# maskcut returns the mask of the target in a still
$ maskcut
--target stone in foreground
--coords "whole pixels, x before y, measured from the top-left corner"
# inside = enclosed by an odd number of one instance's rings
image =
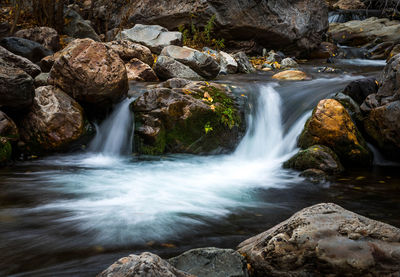
[[[303,72],[298,70],[287,70],[278,73],[272,76],[273,79],[284,80],[300,81],[304,80],[308,80],[309,78],[306,73]]]
[[[247,277],[248,275],[246,262],[243,256],[231,249],[222,249],[211,247],[207,248],[202,248],[190,250],[176,257],[169,259],[169,263],[178,269],[198,277]]]
[[[306,208],[295,214],[292,217],[267,231],[240,243],[238,251],[245,256],[254,270],[254,276],[258,277],[265,276],[387,276],[400,276],[400,229],[384,223],[373,220],[346,210],[336,204],[328,203],[323,203]]]
[[[185,273],[175,268],[166,261],[162,259],[158,256],[149,252],[145,252],[140,255],[130,255],[126,257],[120,259],[104,271],[96,276],[99,277],[163,277],[196,277]]]

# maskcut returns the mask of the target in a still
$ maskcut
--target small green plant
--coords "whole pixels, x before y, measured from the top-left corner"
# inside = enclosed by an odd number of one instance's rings
[[[210,122],[207,122],[204,127],[205,133],[207,134],[212,131],[213,131],[213,127],[212,129]]]

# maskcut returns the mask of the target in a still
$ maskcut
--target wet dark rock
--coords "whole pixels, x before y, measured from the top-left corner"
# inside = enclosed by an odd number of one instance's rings
[[[157,277],[195,277],[195,276],[185,273],[175,268],[166,261],[162,259],[158,256],[149,252],[145,252],[139,255],[130,255],[126,257],[120,259],[104,271],[96,276],[99,277]]]
[[[226,88],[217,84],[201,82],[193,82],[181,88],[157,88],[149,90],[135,100],[132,106],[135,116],[135,145],[137,153],[152,155],[158,155],[166,153],[191,153],[196,154],[205,153],[225,153],[233,150],[243,134],[245,122],[236,100]]]
[[[209,248],[203,248],[190,250],[176,257],[169,259],[168,262],[173,266],[180,270],[198,277],[248,277],[247,266],[244,257],[237,252],[231,249],[222,249],[211,247]]]
[[[336,55],[338,51],[338,49],[337,45],[329,42],[322,42],[316,49],[311,52],[310,57],[310,58],[315,59],[327,59]]]
[[[154,62],[154,59],[150,50],[150,49],[140,44],[132,42],[128,40],[120,40],[118,41],[113,41],[106,43],[109,46],[115,51],[117,52],[120,57],[124,62],[128,62],[134,58],[138,59],[152,67]]]
[[[181,78],[193,80],[202,80],[204,79],[189,67],[177,61],[170,57],[159,55],[157,61],[154,67],[154,70],[160,79],[165,80],[172,78]]]
[[[347,95],[351,97],[358,105],[361,105],[367,97],[368,95],[376,93],[378,90],[378,86],[377,81],[374,77],[370,77],[368,78],[364,78],[350,82],[343,91],[342,93]]]
[[[287,168],[291,168],[296,170],[303,171],[309,169],[316,169],[321,170],[330,175],[335,175],[340,173],[344,170],[337,155],[330,149],[328,147],[320,145],[314,145],[304,150],[301,150],[290,159],[284,163],[283,167]]]
[[[13,35],[16,37],[24,38],[26,39],[37,42],[46,48],[51,50],[54,51],[58,51],[60,48],[60,38],[56,30],[52,28],[48,27],[33,27],[35,28],[24,29],[20,30]]]
[[[203,53],[194,49],[172,45],[163,48],[160,55],[169,57],[189,67],[198,74],[204,78],[208,79],[212,79],[216,77],[220,71],[220,67],[216,60],[211,56],[205,53]]]
[[[35,63],[39,62],[42,58],[53,54],[53,52],[40,44],[34,41],[22,38],[16,37],[7,37],[0,40],[0,45],[2,46],[11,52],[15,54],[26,58]]]
[[[300,173],[300,176],[304,178],[312,183],[316,183],[315,184],[327,182],[329,179],[329,177],[326,172],[323,171],[319,169],[311,168],[312,169],[307,169]]]
[[[339,102],[344,106],[351,117],[356,124],[357,126],[361,126],[361,122],[363,121],[363,116],[359,105],[349,96],[345,94],[341,93],[337,93],[331,98],[336,100]]]
[[[9,110],[14,111],[20,111],[25,109],[32,105],[34,96],[34,81],[30,75],[20,69],[4,66],[0,64],[0,108]]]
[[[400,230],[387,224],[370,219],[346,210],[339,206],[331,203],[323,203],[306,208],[300,211],[287,220],[268,230],[241,243],[238,251],[244,255],[254,270],[254,276],[356,276],[397,276],[400,271]]]
[[[233,56],[236,61],[238,65],[238,72],[241,73],[252,73],[256,72],[256,70],[253,66],[249,60],[247,56],[244,52],[239,52],[234,55]]]
[[[63,30],[65,34],[71,37],[76,38],[89,38],[95,41],[100,41],[100,38],[91,25],[89,21],[85,21],[77,12],[72,9],[68,9],[65,13],[64,17],[65,19],[64,29]]]
[[[35,78],[41,72],[40,67],[32,62],[26,58],[14,54],[3,47],[0,46],[0,65],[2,65],[6,67],[10,67],[23,70],[24,71],[29,74],[32,78]]]
[[[56,54],[56,60],[50,72],[48,83],[60,88],[82,104],[93,106],[103,109],[110,107],[114,103],[119,102],[122,98],[126,96],[128,89],[128,80],[125,65],[116,52],[105,44],[88,39],[76,39],[64,49]]]

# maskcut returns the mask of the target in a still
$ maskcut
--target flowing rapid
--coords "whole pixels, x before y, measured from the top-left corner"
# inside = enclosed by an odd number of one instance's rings
[[[128,110],[132,99],[128,99],[119,104],[109,118],[97,127],[97,135],[90,144],[87,152],[49,157],[44,159],[22,163],[11,173],[3,172],[1,176],[2,188],[11,200],[4,199],[0,213],[0,276],[11,272],[25,272],[15,276],[93,276],[116,259],[129,253],[149,250],[168,255],[198,246],[221,246],[232,247],[248,235],[266,229],[260,222],[277,223],[290,214],[294,208],[303,207],[323,198],[312,191],[312,185],[301,186],[308,191],[298,191],[298,185],[305,182],[295,171],[281,169],[282,163],[296,152],[296,140],[316,103],[321,99],[341,89],[350,81],[360,77],[345,75],[335,78],[323,78],[302,82],[277,83],[268,81],[247,81],[249,113],[247,120],[247,131],[234,153],[214,156],[170,155],[159,157],[138,157],[130,155],[132,144],[133,114]],[[7,268],[10,263],[16,264],[14,269]]]

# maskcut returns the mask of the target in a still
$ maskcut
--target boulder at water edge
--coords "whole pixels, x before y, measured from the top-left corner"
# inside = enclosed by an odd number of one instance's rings
[[[239,52],[234,55],[233,56],[236,61],[238,65],[238,72],[240,73],[244,73],[249,74],[247,73],[252,73],[256,72],[256,70],[253,66],[249,60],[247,56],[244,52]]]
[[[148,25],[136,24],[133,28],[129,29],[123,30],[119,36],[120,39],[124,39],[144,45],[150,49],[153,53],[160,54],[164,47],[171,45],[182,45],[182,33],[178,32],[170,32],[165,28],[161,26],[157,25]],[[155,5],[149,4],[149,8]]]
[[[27,108],[32,105],[34,94],[35,87],[34,86],[34,81],[30,75],[20,69],[10,67],[0,64],[0,108],[14,111],[18,111],[23,110]]]
[[[83,104],[93,105],[97,107],[107,107],[114,103],[119,102],[127,94],[128,88],[128,81],[126,69],[124,63],[115,51],[105,44],[88,39],[76,39],[64,49],[56,60],[50,72],[49,83],[62,89],[79,102]]]
[[[303,171],[309,169],[318,169],[324,172],[329,175],[334,175],[342,172],[343,168],[338,157],[332,150],[325,146],[319,145],[314,145],[304,150],[301,150],[290,159],[282,165],[286,168],[291,168],[296,170]]]
[[[244,257],[237,252],[231,249],[221,249],[212,247],[206,248],[192,249],[178,256],[168,260],[169,263],[178,269],[198,277],[248,277],[247,266]]]
[[[159,78],[163,80],[167,80],[173,78],[182,78],[192,80],[203,80],[203,78],[190,68],[190,67],[179,62],[170,57],[160,55],[157,59],[156,63],[154,67],[154,70]]]
[[[106,43],[109,46],[115,51],[117,52],[120,57],[124,62],[128,62],[134,58],[138,59],[147,64],[153,67],[154,59],[150,50],[150,49],[140,44],[127,40],[120,40],[118,41],[114,41]]]
[[[10,67],[23,70],[24,71],[29,74],[32,78],[35,78],[41,72],[40,67],[29,60],[28,59],[21,56],[16,55],[4,48],[0,46],[0,65],[6,67]]]
[[[197,50],[186,47],[181,47],[173,45],[163,48],[160,55],[170,57],[179,62],[189,67],[198,74],[206,79],[212,79],[216,77],[220,71],[220,67],[216,60],[210,55],[201,52]]]
[[[46,48],[51,50],[54,51],[58,51],[60,48],[60,38],[56,30],[52,28],[48,27],[35,27],[33,28],[24,29],[17,31],[13,36],[18,37],[34,41],[40,44]]]
[[[7,37],[0,40],[0,45],[2,46],[11,52],[15,54],[26,58],[35,63],[39,62],[43,58],[47,56],[54,54],[52,51],[44,47],[40,44],[34,41],[22,38],[16,37]]]
[[[378,89],[378,83],[376,79],[372,77],[367,77],[369,78],[364,78],[353,81],[348,84],[343,91],[343,94],[345,94],[349,96],[359,105],[361,105],[364,101],[370,94],[374,94],[377,93]]]
[[[324,203],[306,208],[295,214],[291,218],[264,232],[241,243],[238,251],[245,256],[254,271],[254,276],[258,277],[265,276],[361,276],[398,276],[400,272],[400,230],[387,224],[370,219],[344,209],[336,204]]]
[[[60,89],[53,86],[38,87],[35,92],[35,96],[33,105],[28,115],[24,117],[19,125],[22,139],[28,146],[28,152],[35,153],[64,150],[72,143],[76,142],[86,134],[88,126],[84,116],[82,107],[73,99]]]
[[[221,51],[219,51],[216,57],[217,57],[217,61],[219,62],[220,66],[220,73],[230,74],[234,74],[237,72],[238,68],[238,64],[234,58],[232,56],[225,52]]]
[[[236,100],[226,88],[216,84],[203,82],[195,82],[187,84],[180,82],[184,86],[180,88],[158,88],[149,90],[135,100],[132,107],[135,115],[135,146],[138,153],[144,154],[157,155],[165,153],[216,153],[232,151],[237,144],[244,130],[244,122]]]
[[[96,276],[99,277],[157,277],[195,277],[195,276],[185,273],[175,268],[166,261],[162,259],[158,256],[149,252],[145,252],[139,255],[130,255],[126,257],[120,259],[105,270],[101,273]]]
[[[305,125],[304,129],[299,138],[298,145],[304,149],[317,144],[326,146],[333,150],[339,157],[342,163],[346,166],[357,166],[370,165],[372,161],[372,155],[363,138],[355,125],[346,109],[337,100],[331,99],[324,99],[319,102],[312,115]]]

